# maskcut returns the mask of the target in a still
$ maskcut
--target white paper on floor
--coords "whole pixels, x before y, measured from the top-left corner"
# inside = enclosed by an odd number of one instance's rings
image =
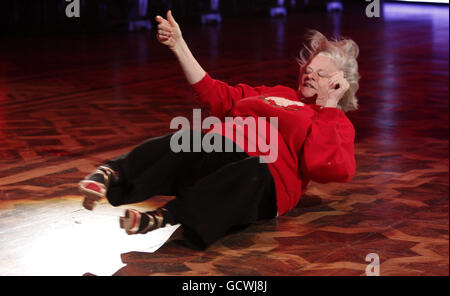
[[[119,228],[119,216],[123,214],[123,210],[119,210],[116,215],[111,213],[105,214],[80,210],[54,224],[50,224],[48,229],[40,234],[38,239],[33,244],[33,249],[29,251],[23,259],[28,267],[28,274],[33,275],[82,275],[88,272],[97,275],[112,275],[125,265],[121,259],[121,254],[131,252],[154,252],[164,244],[180,225],[170,225],[143,235],[127,235],[124,230]]]

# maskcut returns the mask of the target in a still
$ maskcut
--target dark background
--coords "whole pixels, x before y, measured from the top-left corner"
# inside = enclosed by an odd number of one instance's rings
[[[63,0],[1,0],[0,5],[0,35],[33,36],[47,34],[76,32],[80,33],[126,31],[128,22],[140,19],[137,8],[138,0],[80,0],[81,18],[68,18],[65,13],[66,6],[70,3]],[[184,23],[196,24],[200,23],[200,15],[211,11],[209,0],[149,0],[147,14],[143,19],[150,19],[155,26],[154,17],[159,14],[163,15],[170,8],[180,25]],[[252,17],[268,17],[269,9],[277,5],[277,0],[220,0],[219,11],[223,18]],[[302,12],[326,10],[327,0],[297,0],[293,6],[291,0],[286,0],[284,5],[289,12]],[[365,6],[369,4],[363,0],[353,1],[343,0],[344,6]]]

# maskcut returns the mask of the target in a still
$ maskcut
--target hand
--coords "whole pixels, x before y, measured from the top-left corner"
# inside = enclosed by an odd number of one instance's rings
[[[342,70],[332,74],[329,79],[329,85],[328,98],[326,103],[325,104],[326,107],[337,107],[337,105],[349,88],[350,86],[348,82],[344,77],[344,73]]]
[[[182,39],[182,34],[180,28],[178,24],[173,17],[170,9],[167,13],[167,20],[162,17],[158,15],[155,19],[158,23],[157,40],[162,44],[166,45],[172,50],[174,50],[176,46],[180,44]]]
[[[319,91],[317,101],[316,99],[316,104],[326,107],[332,107],[336,108],[339,102],[342,98],[347,90],[348,90],[350,86],[348,82],[344,77],[344,72],[341,70],[330,75],[328,79],[328,88],[325,92],[325,87]]]

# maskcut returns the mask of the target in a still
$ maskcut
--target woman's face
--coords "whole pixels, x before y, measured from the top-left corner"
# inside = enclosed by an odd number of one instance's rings
[[[298,89],[300,100],[304,101],[307,103],[314,103],[319,104],[318,100],[319,101],[324,100],[323,96],[328,93],[329,89],[328,83],[331,75],[339,70],[330,57],[318,54],[301,70],[299,84],[299,89]]]

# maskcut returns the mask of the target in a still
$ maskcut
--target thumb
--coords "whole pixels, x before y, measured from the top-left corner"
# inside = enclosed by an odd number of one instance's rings
[[[173,16],[172,17],[172,13],[170,9],[167,13],[167,19],[169,23],[173,26],[177,25],[177,24]]]

